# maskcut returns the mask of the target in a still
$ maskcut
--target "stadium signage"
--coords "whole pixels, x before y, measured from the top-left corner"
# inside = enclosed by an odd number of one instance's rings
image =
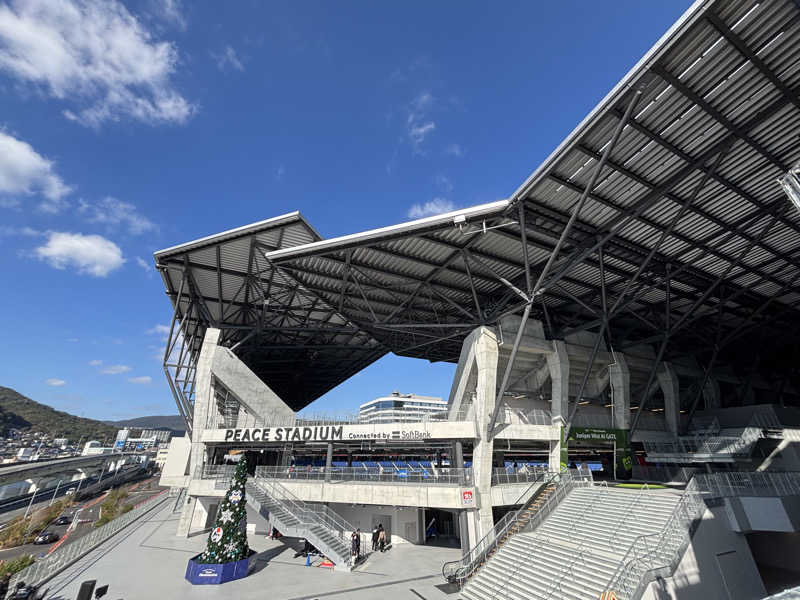
[[[343,440],[343,426],[304,426],[302,427],[274,427],[258,428],[226,429],[224,441],[247,442],[263,442],[282,441],[291,442],[324,441]]]
[[[224,442],[307,442],[357,440],[385,440],[424,441],[432,438],[431,432],[420,429],[407,429],[403,428],[383,430],[377,430],[371,426],[333,426],[266,427],[262,428],[233,428],[224,430]]]

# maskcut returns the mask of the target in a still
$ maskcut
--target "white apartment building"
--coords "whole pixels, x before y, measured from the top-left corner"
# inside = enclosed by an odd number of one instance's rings
[[[438,416],[445,417],[447,409],[447,401],[437,397],[424,396],[413,394],[402,394],[395,390],[391,395],[378,398],[360,405],[359,422],[366,423],[417,422],[425,417]]]

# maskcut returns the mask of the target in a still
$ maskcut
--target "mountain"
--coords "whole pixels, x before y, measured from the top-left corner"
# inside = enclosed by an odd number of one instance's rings
[[[5,436],[10,428],[47,433],[51,438],[66,437],[73,443],[77,443],[83,437],[84,441],[105,439],[110,444],[115,439],[117,428],[104,422],[75,416],[68,413],[56,410],[46,405],[36,402],[12,389],[0,386],[0,435]]]
[[[107,422],[118,428],[129,427],[127,428],[162,429],[170,429],[174,435],[185,431],[186,427],[182,418],[178,415],[159,415],[155,416],[147,416],[124,420]]]

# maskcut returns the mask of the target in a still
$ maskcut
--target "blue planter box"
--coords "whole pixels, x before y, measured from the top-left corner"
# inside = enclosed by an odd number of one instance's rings
[[[191,558],[188,562],[185,575],[186,580],[195,585],[221,584],[245,577],[248,572],[250,558],[255,552],[251,550],[249,557],[238,561],[223,563],[202,564],[195,561],[200,555]]]

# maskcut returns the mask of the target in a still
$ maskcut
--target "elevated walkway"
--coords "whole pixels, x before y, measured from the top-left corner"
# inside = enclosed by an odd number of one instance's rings
[[[634,490],[594,485],[572,488],[537,528],[512,536],[466,585],[461,594],[468,600],[511,599],[575,599],[596,600],[604,590],[631,548],[640,537],[658,533],[671,518],[681,496],[672,492],[648,489]]]
[[[745,427],[738,435],[724,434],[711,430],[702,435],[683,436],[673,440],[643,441],[644,448],[649,462],[686,464],[699,463],[733,463],[750,457],[757,443],[764,435],[763,429],[755,427]]]
[[[305,538],[326,556],[334,562],[335,569],[348,571],[353,567],[350,552],[350,535],[356,529],[337,514],[324,505],[313,505],[299,500],[277,481],[261,478],[249,481],[246,485],[246,497],[248,504],[283,534],[290,537]],[[363,545],[361,551],[368,551]]]

